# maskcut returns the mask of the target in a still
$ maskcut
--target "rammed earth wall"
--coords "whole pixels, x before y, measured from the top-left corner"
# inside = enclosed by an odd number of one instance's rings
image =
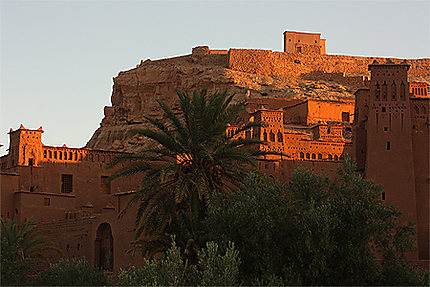
[[[369,57],[360,57],[340,55],[329,55],[307,54],[294,53],[274,52],[270,50],[240,49],[230,49],[228,55],[228,68],[237,71],[261,75],[287,75],[297,77],[304,73],[310,73],[313,71],[322,71],[327,73],[340,72],[348,74],[356,74],[369,75],[368,66],[375,60],[381,63],[385,62],[389,59],[397,64],[402,62],[404,59]],[[430,59],[425,58],[423,59],[406,59],[406,61],[411,67],[409,71],[409,76],[423,78],[430,82],[429,70],[430,72]]]

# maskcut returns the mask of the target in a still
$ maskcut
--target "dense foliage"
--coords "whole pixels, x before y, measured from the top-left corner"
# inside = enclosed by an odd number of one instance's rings
[[[53,246],[53,243],[45,236],[45,232],[36,230],[34,221],[30,220],[25,221],[22,226],[19,226],[17,222],[17,218],[16,216],[12,219],[5,219],[1,218],[1,286],[8,286],[25,285],[30,284],[29,274],[33,265],[33,259],[39,259],[46,260],[44,255],[46,251],[54,251],[59,252],[59,250]]]
[[[241,185],[250,167],[256,163],[255,156],[267,153],[252,147],[261,141],[237,137],[239,133],[249,130],[258,124],[249,123],[236,131],[233,135],[227,136],[226,129],[244,107],[243,103],[232,104],[233,96],[228,96],[227,92],[217,93],[208,98],[205,90],[200,92],[195,91],[191,97],[188,93],[178,92],[180,111],[178,115],[162,102],[158,101],[167,121],[146,117],[154,129],[139,129],[134,132],[152,140],[157,146],[144,149],[137,153],[120,157],[113,161],[112,165],[126,162],[127,166],[115,174],[112,178],[139,173],[143,173],[142,185],[128,205],[137,204],[139,206],[136,223],[138,225],[137,236],[144,234],[139,242],[145,253],[153,254],[167,249],[169,245],[169,234],[175,234],[179,245],[183,247],[190,238],[200,243],[201,228],[200,224],[206,214],[208,205],[215,193],[227,193]]]
[[[205,223],[208,239],[213,240],[223,246],[230,241],[235,241],[241,257],[241,278],[248,284],[264,284],[276,281],[275,284],[302,285],[425,285],[425,276],[405,264],[405,253],[413,249],[413,231],[412,224],[400,225],[398,221],[400,214],[394,207],[387,205],[380,200],[381,187],[363,179],[360,174],[354,172],[354,166],[348,158],[338,173],[338,179],[329,180],[320,175],[314,174],[305,169],[296,170],[289,185],[285,187],[274,183],[265,177],[255,174],[249,175],[241,191],[230,195],[230,199],[218,198],[211,206]],[[376,254],[380,254],[381,262],[377,263]]]
[[[198,264],[194,265],[184,258],[180,250],[173,239],[171,247],[167,250],[165,258],[158,261],[156,259],[146,260],[141,268],[131,267],[127,270],[123,270],[120,274],[118,284],[120,286],[234,286],[239,285],[238,276],[240,261],[238,257],[238,251],[236,251],[233,244],[229,242],[225,253],[221,255],[217,244],[213,242],[208,242],[205,247],[198,253]]]
[[[93,271],[86,260],[69,258],[71,259],[62,259],[56,264],[51,265],[49,269],[38,274],[35,278],[33,283],[37,286],[107,286],[112,285],[112,283],[105,274],[103,270],[95,269]]]

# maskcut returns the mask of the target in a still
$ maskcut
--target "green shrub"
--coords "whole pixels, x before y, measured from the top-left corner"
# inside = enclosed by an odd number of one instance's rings
[[[118,277],[119,279],[118,286],[195,286],[199,285],[208,286],[226,286],[239,285],[238,276],[240,260],[238,256],[238,251],[235,250],[234,246],[231,242],[224,255],[221,255],[217,244],[212,242],[207,243],[206,247],[198,255],[198,265],[189,264],[187,259],[182,259],[180,250],[173,239],[171,246],[167,252],[165,259],[158,261],[154,259],[145,261],[142,267],[138,268],[133,266],[126,270],[122,270]]]
[[[92,270],[86,260],[71,258],[73,259],[62,259],[56,264],[51,265],[49,269],[38,274],[35,278],[34,285],[43,286],[101,286],[112,285],[111,281],[107,277],[103,271],[98,269]]]

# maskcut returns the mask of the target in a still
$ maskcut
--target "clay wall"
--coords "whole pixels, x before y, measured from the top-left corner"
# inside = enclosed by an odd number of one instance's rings
[[[336,178],[337,174],[337,169],[341,166],[341,162],[311,160],[307,161],[301,161],[285,159],[283,160],[258,160],[258,170],[266,174],[270,177],[274,179],[278,180],[286,184],[288,184],[291,177],[295,169],[302,167],[307,169],[312,172],[317,173],[329,178]]]
[[[0,212],[2,218],[12,218],[15,213],[16,206],[15,204],[14,193],[18,191],[19,177],[18,173],[10,173],[0,172],[0,188],[1,208]]]
[[[305,54],[274,52],[270,50],[236,49],[230,49],[228,55],[228,68],[233,70],[260,75],[286,75],[298,77],[302,74],[308,74],[314,71],[322,71],[326,73],[332,73],[339,72],[347,75],[356,74],[365,75],[369,76],[368,67],[374,60],[381,61],[391,60],[397,64],[403,61],[403,59],[371,57],[360,57],[340,55],[327,55]],[[430,59],[425,58],[423,59],[409,59],[405,61],[412,66],[408,75],[411,77],[418,77],[430,80],[429,74],[430,68]]]
[[[352,123],[354,118],[353,116],[354,112],[354,103],[336,102],[320,101],[308,100],[289,107],[284,108],[285,112],[285,115],[284,119],[285,123],[293,123],[305,125],[311,125],[321,123],[326,123],[331,121],[340,122],[347,122]]]
[[[412,135],[413,153],[413,159],[415,175],[416,202],[417,218],[417,223],[419,259],[425,260],[429,260],[429,249],[430,243],[429,236],[430,232],[429,227],[430,223],[429,220],[430,216],[429,212],[430,192],[430,170],[429,161],[430,155],[429,153],[430,147],[429,143],[430,139],[429,129],[430,129],[429,113],[430,109],[430,98],[411,98]]]
[[[357,168],[360,172],[364,172],[365,168],[367,149],[367,128],[369,108],[370,94],[369,89],[359,89],[355,94],[355,107],[354,111],[353,134],[353,154],[356,160],[357,164]]]
[[[308,102],[308,114],[307,123],[308,125],[315,124],[320,122],[325,123],[331,121],[342,122],[346,122],[353,123],[354,103],[330,102],[309,100]]]
[[[317,81],[324,81],[335,82],[347,86],[355,88],[361,88],[369,86],[369,80],[370,80],[368,76],[348,76],[343,72],[327,73],[323,71],[311,71],[313,72],[301,74],[301,78],[308,80]]]

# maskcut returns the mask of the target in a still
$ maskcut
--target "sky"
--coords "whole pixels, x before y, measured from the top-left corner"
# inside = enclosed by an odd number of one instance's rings
[[[41,125],[45,132],[42,138],[43,144],[55,146],[83,147],[98,127],[103,117],[103,107],[111,105],[112,80],[119,72],[134,68],[141,59],[157,59],[190,53],[193,46],[207,45],[214,49],[249,48],[282,51],[282,33],[286,30],[322,33],[328,54],[406,58],[430,58],[430,1],[287,1],[61,1],[0,1],[0,145],[0,155],[6,154],[9,144],[9,128],[17,129],[22,123],[27,128],[38,129]]]

